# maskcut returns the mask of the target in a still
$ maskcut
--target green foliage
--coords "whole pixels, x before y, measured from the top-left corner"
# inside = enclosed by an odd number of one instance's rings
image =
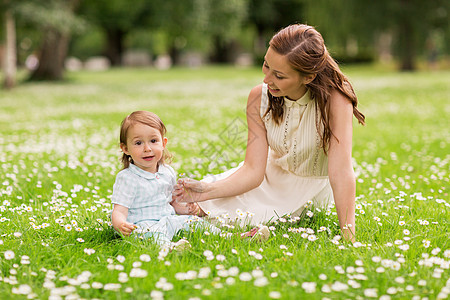
[[[446,39],[449,40],[448,15],[450,11],[449,1],[425,1],[415,0],[407,1],[401,0],[389,1],[375,1],[344,0],[340,1],[320,0],[315,2],[305,1],[306,11],[305,16],[308,23],[315,26],[323,35],[328,45],[337,51],[340,56],[346,54],[349,41],[355,41],[364,55],[375,52],[379,35],[384,32],[392,35],[393,41],[392,50],[396,57],[402,62],[410,61],[412,64],[418,55],[426,53],[426,39],[435,31],[445,32]]]
[[[220,36],[225,41],[229,40],[235,37],[240,29],[243,22],[247,16],[247,0],[233,0],[229,1],[211,0],[203,0],[202,6],[204,23],[202,24],[203,29],[212,36]]]
[[[113,29],[118,28],[126,32],[141,25],[143,20],[152,16],[148,14],[154,11],[152,5],[152,1],[139,0],[133,1],[132,6],[129,1],[115,0],[100,0],[96,1],[83,1],[81,5],[80,12],[90,22],[98,25],[103,28]]]
[[[70,47],[70,54],[74,55],[81,60],[85,60],[92,56],[101,55],[103,50],[105,37],[98,27],[95,27],[91,25],[88,25],[89,30],[88,30],[83,34],[78,36],[72,40]]]
[[[306,14],[304,1],[300,0],[293,0],[289,1],[279,0],[249,0],[249,14],[248,21],[250,25],[255,25],[259,31],[263,32],[265,31],[272,34],[284,27],[294,23],[304,23],[307,16]]]
[[[161,0],[156,2],[157,12],[153,18],[152,22],[157,30],[151,34],[155,38],[154,45],[155,53],[162,54],[167,53],[172,49],[179,51],[186,49],[204,49],[207,40],[202,29],[202,23],[205,12],[201,6],[201,1],[188,0],[180,2],[170,1],[165,1]]]
[[[170,54],[175,61],[184,52],[200,52],[206,57],[226,57],[221,61],[232,61],[236,51],[253,52],[256,61],[260,63],[270,37],[281,28],[293,23],[306,23],[314,26],[322,33],[329,48],[340,62],[365,62],[377,59],[380,43],[380,36],[388,36],[387,48],[399,62],[408,63],[413,67],[418,57],[444,56],[450,50],[450,29],[448,25],[449,1],[441,0],[430,1],[408,0],[378,1],[342,0],[338,1],[324,0],[309,1],[303,0],[236,0],[230,1],[208,0],[156,0],[152,1],[136,0],[131,6],[129,1],[117,0],[79,1],[80,7],[72,14],[66,5],[79,2],[78,0],[66,1],[15,0],[8,3],[16,12],[18,43],[26,39],[33,40],[32,47],[18,54],[21,63],[28,54],[37,51],[43,37],[41,33],[45,27],[52,26],[63,32],[71,32],[74,40],[69,54],[81,57],[102,53],[108,56],[114,64],[120,64],[120,57],[126,49],[144,49],[153,54]],[[91,41],[100,32],[103,36]],[[0,30],[5,26],[0,21]],[[1,5],[7,5],[4,0]]]
[[[85,27],[85,20],[73,14],[73,9],[69,8],[71,1],[53,0],[43,2],[41,1],[23,1],[16,5],[16,13],[20,16],[25,23],[29,22],[36,26],[41,30],[44,30],[50,28],[55,29],[59,32],[66,33],[81,33]]]

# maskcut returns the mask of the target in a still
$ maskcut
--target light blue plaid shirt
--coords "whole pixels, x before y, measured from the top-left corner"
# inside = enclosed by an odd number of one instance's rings
[[[176,173],[170,166],[164,165],[159,165],[159,170],[155,173],[148,172],[141,169],[133,164],[129,164],[131,165],[117,174],[115,183],[113,187],[112,203],[121,205],[128,208],[128,213],[127,222],[135,224],[140,221],[151,220],[159,221],[163,216],[175,215],[175,209],[169,204],[172,200],[172,191],[176,181]]]

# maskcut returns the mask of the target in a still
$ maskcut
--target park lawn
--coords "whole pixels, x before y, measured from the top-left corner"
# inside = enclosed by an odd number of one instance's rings
[[[0,91],[0,298],[73,299],[271,299],[355,299],[398,299],[447,298],[450,291],[449,270],[450,254],[449,235],[450,85],[450,71],[406,73],[398,73],[368,66],[344,67],[359,97],[359,108],[366,116],[367,126],[354,125],[353,155],[357,184],[357,242],[352,244],[340,239],[335,209],[324,210],[308,208],[311,213],[300,220],[287,216],[271,224],[272,238],[261,244],[233,236],[228,239],[201,231],[180,233],[174,240],[186,237],[192,245],[191,251],[163,253],[150,241],[116,235],[109,224],[110,198],[115,176],[120,169],[118,135],[121,120],[134,110],[149,110],[158,114],[167,126],[170,152],[175,156],[172,165],[181,175],[199,179],[209,173],[217,173],[237,165],[245,156],[245,108],[247,95],[251,88],[262,81],[262,70],[215,66],[191,70],[179,68],[163,71],[152,69],[115,69],[105,72],[80,72],[68,74],[65,82],[22,83],[12,91]],[[240,232],[238,228],[223,226],[223,232]]]

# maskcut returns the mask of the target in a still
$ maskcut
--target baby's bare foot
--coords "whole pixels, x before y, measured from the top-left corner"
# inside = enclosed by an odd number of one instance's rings
[[[182,239],[175,243],[174,242],[172,249],[176,250],[178,252],[182,252],[191,248],[192,248],[191,244],[186,239]]]

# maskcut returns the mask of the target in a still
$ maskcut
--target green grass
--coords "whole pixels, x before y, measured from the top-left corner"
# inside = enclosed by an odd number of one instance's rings
[[[449,222],[450,100],[450,71],[407,73],[398,73],[368,66],[344,68],[359,95],[360,109],[367,117],[367,126],[354,125],[353,154],[357,178],[357,243],[351,244],[333,239],[339,232],[335,210],[314,212],[314,216],[273,224],[273,236],[263,245],[234,237],[226,239],[200,231],[180,233],[175,239],[186,237],[193,246],[191,251],[183,253],[172,252],[159,261],[159,248],[149,241],[118,237],[108,224],[112,187],[119,165],[118,133],[121,120],[133,110],[149,110],[158,114],[167,125],[170,151],[174,156],[173,168],[194,178],[201,178],[208,173],[217,173],[236,165],[243,159],[245,146],[240,142],[221,139],[232,128],[245,129],[245,104],[250,88],[262,81],[260,69],[238,69],[230,67],[214,67],[160,71],[152,69],[120,69],[95,73],[80,72],[68,74],[66,81],[58,83],[23,83],[13,90],[0,92],[0,298],[53,298],[150,299],[162,295],[167,299],[264,299],[280,297],[284,299],[368,299],[372,296],[395,299],[447,298],[449,290]],[[133,277],[138,270],[145,270],[143,277]],[[213,253],[213,260],[205,256],[207,249]],[[312,231],[318,240],[309,241]],[[236,228],[223,231],[238,232]]]

